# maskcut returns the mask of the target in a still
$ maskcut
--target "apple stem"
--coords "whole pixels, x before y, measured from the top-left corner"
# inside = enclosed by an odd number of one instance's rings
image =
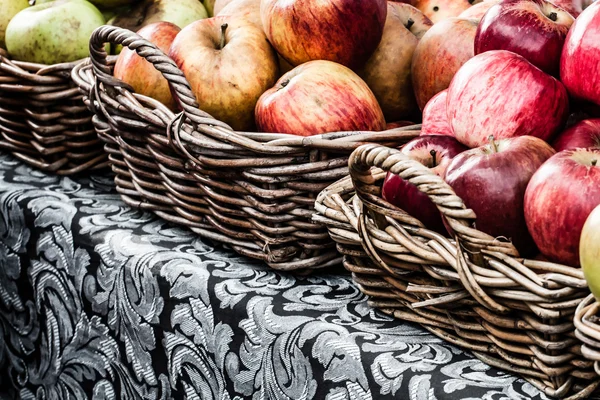
[[[553,21],[557,21],[557,17],[558,17],[556,12],[551,12],[548,17]]]
[[[409,29],[413,26],[414,22],[415,21],[411,18],[409,18],[406,25],[406,28]]]
[[[597,159],[593,159],[591,162],[591,164],[592,166],[596,166],[597,162]]]
[[[432,150],[431,149],[430,154],[432,157],[432,168],[438,167],[437,166],[437,162],[436,157],[437,153],[436,150]]]
[[[496,153],[498,152],[498,148],[493,135],[490,135],[488,138],[489,141],[491,145],[491,147],[494,153]]]
[[[221,25],[221,32],[220,47],[218,48],[223,49],[225,45],[225,34],[227,27],[228,29],[228,25],[229,24],[225,23]]]
[[[287,79],[283,81],[282,80],[281,85],[282,87],[286,87],[289,83],[290,82],[289,79]]]

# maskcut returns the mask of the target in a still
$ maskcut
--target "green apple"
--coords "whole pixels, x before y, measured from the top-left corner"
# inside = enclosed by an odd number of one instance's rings
[[[0,47],[5,48],[5,32],[8,25],[11,19],[18,13],[29,6],[28,0],[0,0],[0,10],[2,10],[0,13]]]
[[[18,60],[43,64],[53,64],[73,61],[87,57],[89,53],[89,41],[92,31],[105,23],[103,16],[95,6],[84,0],[55,0],[57,1],[37,5],[27,8],[18,13],[10,22],[6,30],[6,46],[11,57]]]
[[[597,206],[588,217],[585,223],[581,233],[579,249],[580,263],[586,280],[591,291],[594,295],[596,299],[600,301],[600,206]]]

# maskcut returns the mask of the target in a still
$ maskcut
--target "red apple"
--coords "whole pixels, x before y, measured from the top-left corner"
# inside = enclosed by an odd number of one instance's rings
[[[254,128],[254,111],[256,103],[261,94],[275,83],[278,73],[278,62],[274,51],[260,28],[243,18],[220,16],[196,21],[184,28],[176,37],[171,47],[169,54],[184,74],[191,87],[201,109],[229,125],[236,130],[249,130]]]
[[[260,12],[260,0],[216,0],[214,7],[214,15],[217,16],[244,17],[262,29],[262,24]]]
[[[422,126],[420,135],[439,135],[454,136],[451,126],[448,122],[446,101],[447,99],[448,90],[446,89],[435,95],[427,104],[423,110]]]
[[[563,151],[550,158],[533,176],[527,188],[525,195],[525,216],[528,228],[541,253],[553,261],[575,267],[579,266],[579,244],[582,227],[591,212],[600,202],[600,166],[596,165],[600,157],[600,149],[577,149]]]
[[[490,0],[488,1],[484,1],[480,3],[476,4],[462,12],[458,17],[460,18],[481,20],[481,19],[489,9],[494,5],[500,2],[502,0]]]
[[[561,52],[565,39],[574,19],[569,13],[544,0],[505,0],[492,6],[480,21],[475,39],[475,55],[491,50],[507,50],[521,55],[534,65],[552,75],[558,76]]]
[[[388,173],[382,187],[382,197],[390,203],[402,209],[422,222],[426,227],[440,233],[445,233],[446,231],[439,211],[432,201],[414,185],[394,174]],[[406,155],[428,167],[436,174],[443,177],[446,169],[455,156],[468,149],[450,136],[433,135],[415,138],[406,144],[400,151]]]
[[[132,86],[135,92],[156,99],[174,111],[176,106],[171,94],[168,82],[156,68],[150,63],[140,56],[134,51],[124,48],[121,52],[115,65],[114,72],[114,76],[124,82]],[[142,37],[155,45],[164,52],[168,53],[170,47],[177,34],[181,31],[177,25],[167,22],[157,22],[146,26],[140,29],[137,33]]]
[[[586,119],[579,122],[559,134],[552,144],[552,145],[557,152],[565,150],[572,150],[578,148],[600,148],[600,119]]]
[[[579,16],[583,10],[584,2],[581,0],[551,0],[550,2],[566,11],[570,14],[575,18]]]
[[[385,129],[386,124],[382,111],[373,94],[365,82],[349,68],[330,61],[318,60],[302,64],[280,78],[274,87],[266,91],[259,99],[255,109],[256,120],[259,130],[265,132],[288,133],[306,136],[339,131],[380,131]]]
[[[595,2],[583,11],[571,28],[564,45],[560,65],[560,77],[570,95],[577,99],[592,102],[600,106],[600,2]]]
[[[374,52],[381,40],[387,13],[387,0],[335,0],[319,1],[297,0],[262,0],[260,10],[265,33],[271,43],[282,57],[295,66],[311,60],[327,60],[337,62],[354,69],[362,66]]]
[[[554,154],[554,150],[543,140],[529,136],[521,136],[513,138],[495,141],[474,149],[469,150],[457,156],[447,168],[445,176],[446,181],[463,200],[466,206],[472,209],[477,216],[476,229],[495,237],[502,237],[511,241],[523,256],[529,256],[535,253],[535,245],[528,232],[525,220],[523,201],[527,185],[538,168]]]
[[[545,140],[549,139],[563,127],[568,115],[568,95],[563,85],[556,79],[546,74],[519,55],[505,50],[493,50],[478,55],[470,60],[458,71],[449,88],[447,102],[447,115],[455,137],[462,143],[470,147],[477,147],[486,143],[491,134],[497,139],[528,135],[535,136]]]
[[[458,16],[460,14],[464,11],[470,8],[475,1],[473,0],[415,0],[410,3],[424,13],[434,24],[445,19]]]
[[[388,11],[382,39],[379,45],[364,67],[359,69],[358,73],[370,87],[382,108],[386,120],[396,120],[405,118],[415,115],[418,111],[411,80],[411,64],[414,52],[419,40],[432,25],[432,22],[417,9],[408,4],[388,2]]]
[[[474,56],[474,40],[477,28],[477,20],[468,19],[451,18],[442,21],[431,27],[419,42],[414,53],[411,68],[413,86],[418,106],[422,110],[428,101],[436,94],[448,87],[454,75],[464,63]]]

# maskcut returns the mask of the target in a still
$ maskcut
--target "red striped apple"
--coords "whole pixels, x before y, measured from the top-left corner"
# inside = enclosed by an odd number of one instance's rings
[[[556,79],[546,74],[519,55],[505,50],[493,50],[478,55],[465,63],[455,76],[448,90],[447,107],[448,119],[455,137],[462,143],[470,147],[477,147],[486,143],[491,134],[497,139],[528,135],[535,136],[547,141],[564,126],[568,116],[568,95],[563,85]]]
[[[446,102],[447,98],[448,90],[446,89],[435,95],[427,104],[423,110],[422,126],[420,135],[439,135],[454,136],[452,129],[448,122]]]
[[[249,130],[254,128],[254,110],[260,95],[275,83],[278,73],[278,64],[277,57],[261,29],[245,19],[225,16],[196,21],[184,28],[176,37],[171,47],[169,54],[184,74],[191,87],[201,109],[229,125],[236,130]]]
[[[476,225],[477,229],[493,236],[507,239],[513,243],[522,256],[532,256],[535,252],[535,245],[527,229],[524,212],[524,195],[530,179],[543,163],[554,154],[554,150],[543,140],[529,136],[521,136],[513,138],[495,141],[492,137],[489,144],[463,152],[455,158],[446,170],[445,179],[458,196],[462,198],[466,206],[472,209],[477,216]]]
[[[560,66],[560,76],[570,95],[577,99],[592,102],[600,106],[600,2],[595,2],[583,11],[573,25],[566,39],[562,54]]]
[[[587,119],[578,122],[558,135],[552,144],[552,145],[557,152],[565,150],[572,150],[578,148],[600,148],[600,119]]]
[[[330,61],[318,60],[302,64],[280,78],[274,87],[266,91],[258,101],[255,112],[258,129],[263,132],[286,133],[307,136],[336,131],[380,131],[385,129],[386,123],[380,107],[374,95],[365,82],[349,68]]]
[[[382,197],[390,203],[402,209],[412,216],[420,221],[428,228],[442,234],[446,233],[439,210],[427,196],[411,183],[392,173],[387,173],[382,188]],[[415,138],[402,147],[401,152],[429,168],[437,175],[443,177],[448,166],[455,156],[468,149],[450,136],[432,135]]]
[[[505,0],[492,6],[480,21],[475,39],[475,55],[491,50],[508,50],[521,55],[534,65],[551,75],[558,76],[561,53],[565,39],[574,19],[569,13],[544,0]],[[522,34],[524,29],[527,34]]]
[[[354,69],[363,66],[378,46],[382,36],[387,13],[387,0],[331,0],[323,1],[301,0],[261,0],[261,17],[266,35],[279,54],[294,66],[313,60],[327,60],[336,62]]]
[[[357,72],[370,87],[382,108],[386,120],[392,121],[414,116],[418,111],[411,80],[411,64],[414,52],[419,40],[432,25],[432,22],[417,9],[408,4],[388,2],[388,11],[382,39],[379,45],[364,67]]]
[[[126,48],[121,51],[114,68],[114,75],[115,77],[132,86],[135,92],[156,99],[171,109],[175,110],[175,103],[172,97],[168,82],[154,66],[136,53],[136,52]],[[181,31],[177,25],[167,22],[158,22],[146,26],[137,32],[140,36],[154,44],[163,52],[168,53],[170,47],[177,34]]]
[[[579,16],[583,10],[584,2],[583,0],[551,0],[551,4],[552,3],[557,6],[566,11],[570,14],[575,18]]]
[[[431,28],[427,32],[419,42],[414,52],[411,68],[413,86],[418,106],[422,110],[428,101],[435,95],[449,86],[454,75],[465,62],[474,56],[474,40],[477,28],[477,21],[470,19],[449,18],[436,24]]]
[[[596,165],[600,157],[600,149],[577,149],[563,151],[550,158],[535,174],[528,185],[525,195],[525,216],[528,228],[534,240],[542,254],[552,261],[575,267],[579,266],[579,245],[582,228],[587,218],[594,208],[600,204],[600,166]]]

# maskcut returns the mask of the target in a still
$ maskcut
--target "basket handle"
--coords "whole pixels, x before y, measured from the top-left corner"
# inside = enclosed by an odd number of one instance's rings
[[[464,246],[469,252],[477,252],[481,250],[492,250],[516,257],[520,255],[512,243],[500,241],[492,236],[482,232],[473,227],[476,217],[474,211],[466,207],[463,201],[444,180],[419,162],[410,158],[398,150],[375,144],[368,144],[359,147],[351,155],[349,161],[349,169],[353,184],[357,194],[363,203],[368,204],[373,203],[372,196],[367,188],[374,181],[370,167],[376,167],[386,172],[391,172],[410,182],[431,199]]]
[[[377,180],[372,174],[372,167],[399,175],[403,179],[407,180],[428,196],[436,206],[453,230],[455,235],[457,253],[456,264],[458,275],[463,285],[476,300],[487,308],[502,313],[508,312],[510,309],[491,298],[481,287],[473,275],[468,259],[477,265],[485,268],[484,253],[490,251],[516,257],[520,255],[512,243],[502,242],[491,236],[479,231],[473,227],[476,216],[473,210],[467,208],[462,200],[445,181],[419,162],[408,157],[398,150],[379,145],[369,144],[358,147],[351,155],[349,161],[350,176],[357,195],[363,204],[359,221],[365,219],[365,207],[371,209],[381,209],[382,200],[373,194],[372,184]],[[369,242],[365,236],[364,227],[359,226],[359,233],[365,242]],[[398,227],[397,222],[388,220],[392,226]]]
[[[133,92],[130,86],[112,76],[104,45],[106,43],[119,44],[134,51],[153,65],[171,85],[173,96],[177,98],[183,110],[166,128],[171,143],[187,156],[199,164],[199,160],[185,148],[180,136],[180,131],[185,121],[191,121],[194,129],[223,142],[241,146],[248,149],[265,154],[282,155],[297,152],[297,148],[285,146],[277,146],[259,142],[243,136],[231,129],[229,125],[216,119],[200,109],[192,90],[183,73],[171,58],[166,55],[153,44],[132,31],[114,26],[105,25],[98,28],[92,33],[90,41],[90,57],[94,74],[98,82],[117,91],[124,89]]]

